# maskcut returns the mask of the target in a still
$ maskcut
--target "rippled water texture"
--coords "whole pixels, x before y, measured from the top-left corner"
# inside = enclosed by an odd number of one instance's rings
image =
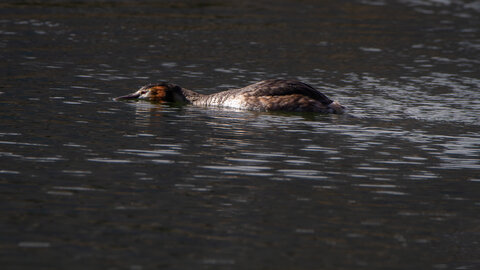
[[[478,1],[452,0],[274,1],[48,1],[8,1],[0,3],[0,121],[0,209],[0,263],[3,269],[415,269],[480,269],[480,124],[480,5]],[[342,115],[266,113],[139,102],[115,102],[111,99],[148,83],[166,80],[207,94],[269,78],[294,78],[307,82],[348,107],[349,113]]]

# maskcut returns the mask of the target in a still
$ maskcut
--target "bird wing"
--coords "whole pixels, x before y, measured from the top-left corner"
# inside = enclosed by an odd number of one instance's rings
[[[274,79],[272,80],[267,80],[256,83],[248,86],[242,89],[245,95],[252,96],[280,96],[298,94],[304,95],[316,100],[320,102],[325,105],[332,103],[333,101],[319,91],[315,89],[311,86],[302,82],[294,80],[288,80]]]

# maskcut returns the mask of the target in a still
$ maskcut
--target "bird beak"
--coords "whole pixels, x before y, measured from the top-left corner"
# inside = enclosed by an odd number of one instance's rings
[[[115,101],[128,100],[137,99],[141,96],[141,92],[139,91],[132,93],[127,95],[121,96],[114,98]]]

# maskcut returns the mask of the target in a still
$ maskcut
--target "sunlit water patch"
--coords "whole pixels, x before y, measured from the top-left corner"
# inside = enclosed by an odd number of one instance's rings
[[[406,118],[410,118],[429,121],[441,121],[466,123],[477,125],[480,121],[478,111],[480,111],[480,91],[480,80],[473,78],[447,74],[433,73],[429,76],[419,77],[410,77],[402,76],[400,81],[394,81],[381,78],[375,78],[367,74],[362,75],[352,74],[347,77],[346,81],[352,85],[341,91],[355,92],[361,88],[362,94],[355,97],[346,98],[345,102],[350,113],[358,117],[374,117],[389,120],[396,120]]]

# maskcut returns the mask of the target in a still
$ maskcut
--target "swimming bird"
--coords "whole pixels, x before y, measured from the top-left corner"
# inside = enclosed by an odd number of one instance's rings
[[[186,89],[174,84],[166,82],[151,84],[142,87],[137,91],[133,93],[115,98],[115,100],[145,100],[153,102],[177,102],[202,106],[211,106],[260,111],[281,111],[304,112],[335,113],[342,114],[346,108],[336,101],[330,99],[319,91],[307,84],[296,80],[272,79],[258,82],[239,89],[233,89],[207,95],[198,93],[194,91]]]

